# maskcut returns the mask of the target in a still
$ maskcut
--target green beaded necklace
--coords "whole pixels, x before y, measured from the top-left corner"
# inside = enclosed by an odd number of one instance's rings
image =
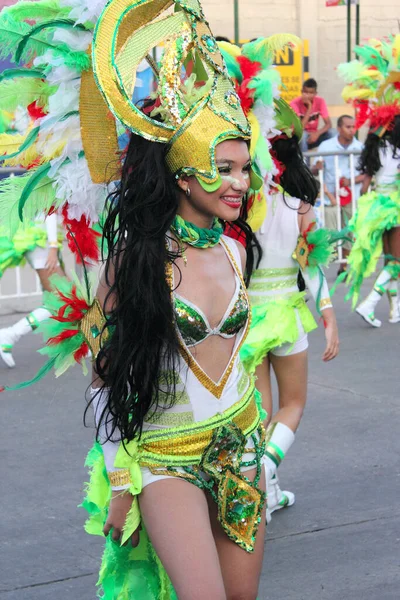
[[[176,215],[170,229],[179,237],[179,239],[182,243],[186,243],[197,248],[207,248],[215,246],[219,242],[224,229],[216,218],[215,218],[211,229],[197,227],[195,224],[186,221],[178,215]]]

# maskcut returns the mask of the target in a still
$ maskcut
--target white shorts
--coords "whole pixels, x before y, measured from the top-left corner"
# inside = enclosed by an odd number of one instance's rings
[[[44,248],[37,245],[34,250],[27,252],[25,256],[27,260],[33,269],[37,270],[42,269],[46,269],[47,260],[48,258],[49,248],[47,247]],[[59,261],[56,265],[59,266]]]
[[[272,349],[271,353],[276,356],[290,356],[304,351],[308,349],[308,336],[303,327],[297,309],[296,311],[296,318],[299,330],[299,334],[297,339],[294,344],[288,343],[282,344],[282,345]]]

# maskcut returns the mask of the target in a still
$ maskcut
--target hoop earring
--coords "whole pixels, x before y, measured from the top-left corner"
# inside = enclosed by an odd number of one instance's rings
[[[191,191],[189,187],[188,187],[185,192],[186,196],[189,197],[191,196]]]

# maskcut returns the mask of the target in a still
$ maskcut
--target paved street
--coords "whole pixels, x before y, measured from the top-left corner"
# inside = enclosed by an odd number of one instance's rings
[[[296,506],[274,515],[268,530],[262,579],[259,598],[265,600],[399,600],[400,581],[399,354],[400,326],[387,324],[388,307],[386,298],[381,302],[376,315],[384,321],[381,331],[370,328],[343,303],[343,288],[335,296],[341,337],[341,354],[335,362],[326,365],[319,360],[323,349],[323,328],[311,334],[309,403],[296,440],[280,470],[281,486],[296,492]],[[94,600],[96,577],[103,541],[83,533],[84,512],[78,508],[85,474],[83,463],[94,432],[83,426],[84,392],[88,382],[77,368],[57,381],[51,376],[34,387],[12,394],[0,394],[1,425],[0,452],[1,459],[0,600]],[[16,369],[10,372],[0,364],[0,384],[11,384],[33,376],[44,359],[34,351],[41,343],[39,336],[29,335],[15,348]],[[19,315],[0,317],[0,326],[12,323]]]

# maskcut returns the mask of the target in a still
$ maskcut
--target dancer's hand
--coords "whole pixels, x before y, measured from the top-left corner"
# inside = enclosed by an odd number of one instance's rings
[[[328,308],[322,312],[323,316],[325,329],[326,347],[322,359],[325,363],[333,359],[338,355],[339,349],[339,340],[338,329],[335,314],[332,308]]]
[[[48,271],[49,276],[55,272],[58,265],[58,248],[55,248],[51,247],[48,252],[48,256],[46,264],[46,268]]]
[[[123,529],[126,519],[133,502],[134,496],[127,491],[113,491],[112,494],[109,510],[107,519],[103,529],[104,536],[108,536],[112,529],[111,536],[116,543],[122,539]],[[139,544],[139,526],[131,536],[131,543],[134,548]]]

